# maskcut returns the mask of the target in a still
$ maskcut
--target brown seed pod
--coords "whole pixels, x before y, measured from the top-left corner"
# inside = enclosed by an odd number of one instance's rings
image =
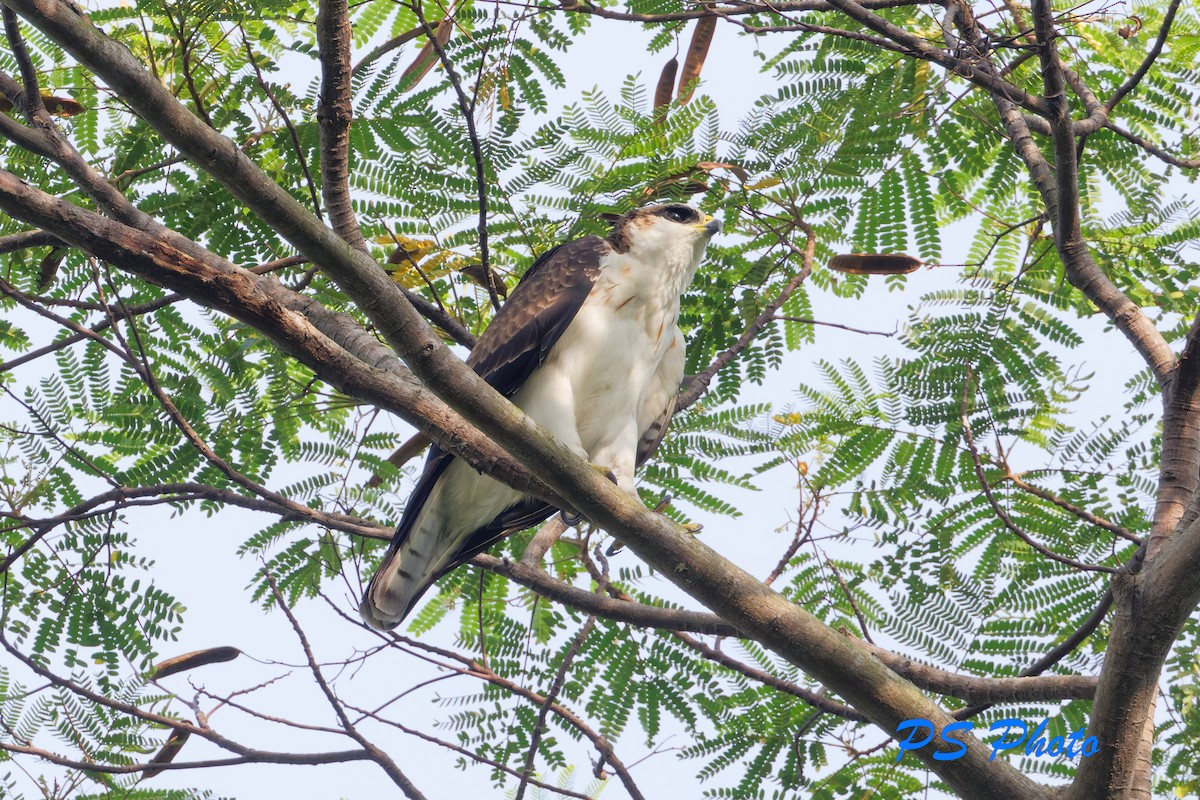
[[[438,56],[434,44],[434,40],[440,48],[444,49],[450,38],[454,26],[452,18],[446,18],[439,23],[434,33],[433,41],[427,41],[425,45],[415,59],[403,73],[400,80],[400,85],[405,87],[405,91],[410,91],[420,82],[438,60]]]
[[[656,89],[654,101],[654,117],[657,122],[665,120],[675,83],[678,67],[678,58],[674,57],[663,67]]]
[[[1137,15],[1128,17],[1133,21],[1134,25],[1125,25],[1118,29],[1118,33],[1123,39],[1127,40],[1136,35],[1142,29],[1143,25],[1142,20]]]
[[[68,248],[53,248],[42,260],[39,265],[38,290],[45,291],[53,285],[60,268],[69,251]]]
[[[460,269],[461,273],[479,285],[488,288],[489,281],[492,288],[501,299],[507,299],[507,287],[498,277],[495,273],[490,270],[485,274],[482,264],[470,264]]]
[[[886,275],[911,273],[923,265],[922,261],[905,254],[877,254],[858,253],[837,255],[828,262],[828,268],[845,273],[858,274],[882,274]]]
[[[685,105],[690,101],[710,47],[717,22],[716,16],[707,16],[698,19],[691,39],[681,75],[679,81],[678,98],[680,105]]]
[[[190,731],[179,729],[174,729],[166,742],[148,763],[155,765],[162,765],[170,763],[190,736]],[[155,777],[165,771],[162,767],[146,769],[143,773],[143,779]]]
[[[43,105],[49,113],[63,117],[70,117],[81,113],[84,109],[83,105],[70,97],[57,96],[44,92],[40,94]],[[5,113],[12,110],[12,104],[7,97],[0,95],[0,113]]]
[[[230,661],[236,658],[242,653],[236,647],[224,646],[191,652],[162,661],[154,667],[153,678],[156,680],[204,665]]]

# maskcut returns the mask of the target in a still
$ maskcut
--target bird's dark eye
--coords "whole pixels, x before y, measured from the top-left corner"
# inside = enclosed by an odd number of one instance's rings
[[[665,218],[678,223],[687,223],[694,222],[698,219],[698,215],[696,211],[688,206],[678,205],[673,205],[668,207],[661,213]]]

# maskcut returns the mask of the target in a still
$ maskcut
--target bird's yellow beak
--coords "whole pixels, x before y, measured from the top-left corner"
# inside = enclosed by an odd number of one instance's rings
[[[722,228],[722,222],[716,219],[711,215],[705,214],[703,220],[703,222],[694,226],[695,229],[702,231],[711,236],[719,232]]]

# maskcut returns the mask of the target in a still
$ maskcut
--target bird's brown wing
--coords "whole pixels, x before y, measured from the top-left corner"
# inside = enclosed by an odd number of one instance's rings
[[[600,273],[603,260],[613,249],[606,240],[593,236],[556,246],[539,257],[522,278],[510,297],[493,319],[465,362],[490,385],[504,396],[512,397],[545,359],[584,303]],[[556,508],[538,500],[528,499],[507,510],[486,525],[473,532],[441,574],[448,572],[506,536],[541,522],[555,512]],[[389,549],[394,552],[404,542],[430,493],[454,457],[435,444],[430,449],[423,471],[409,499]]]
[[[496,315],[468,357],[467,363],[496,390],[510,398],[525,382],[534,369],[543,362],[584,303],[600,273],[603,259],[613,250],[606,240],[593,236],[560,245],[544,253],[525,274],[510,298]]]

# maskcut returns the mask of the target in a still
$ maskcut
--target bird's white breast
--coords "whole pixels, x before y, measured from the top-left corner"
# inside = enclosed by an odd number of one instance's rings
[[[677,325],[682,290],[693,274],[700,255],[690,247],[669,258],[642,259],[635,253],[609,255],[590,294],[543,364],[513,399],[535,420],[594,462],[612,469],[622,487],[632,492],[637,442],[676,391],[684,373],[684,339]]]

